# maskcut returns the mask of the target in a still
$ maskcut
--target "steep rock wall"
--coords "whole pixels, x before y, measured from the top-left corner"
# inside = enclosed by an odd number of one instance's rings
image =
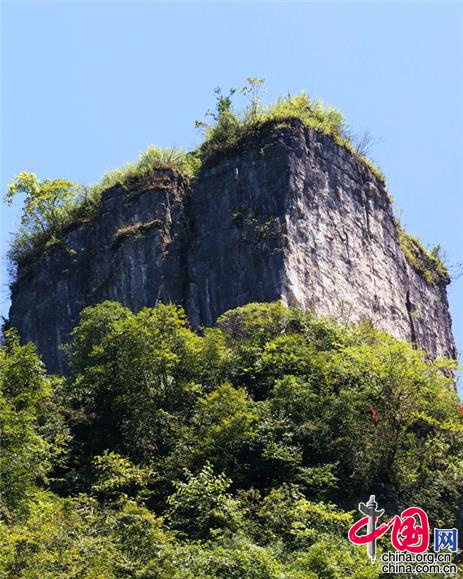
[[[386,189],[370,170],[331,138],[293,121],[282,124],[271,123],[204,170],[191,188],[176,172],[162,171],[149,183],[134,181],[105,191],[99,216],[88,223],[77,224],[65,234],[63,246],[54,247],[19,268],[17,281],[12,288],[11,324],[18,328],[23,339],[35,341],[50,371],[65,371],[65,358],[58,345],[68,341],[70,329],[77,323],[81,308],[105,299],[115,299],[135,310],[163,301],[182,304],[195,327],[213,324],[219,315],[228,309],[254,301],[282,300],[288,304],[351,320],[367,319],[399,338],[418,343],[433,356],[456,356],[444,281],[430,286],[421,275],[410,267],[403,254]]]
[[[456,356],[444,280],[431,287],[420,274],[412,269],[402,252],[389,198],[383,183],[372,174],[370,170],[343,148],[335,145],[329,137],[300,126],[292,133],[288,153],[291,184],[286,213],[288,244],[285,263],[287,283],[283,293],[288,303],[295,303],[306,309],[313,308],[319,313],[337,316],[342,315],[354,320],[365,318],[399,338],[417,343],[435,356]]]
[[[93,220],[74,224],[65,235],[63,243],[46,249],[42,254],[19,267],[17,280],[12,287],[12,305],[10,311],[10,323],[17,328],[24,341],[34,341],[48,369],[53,372],[66,372],[66,361],[61,345],[69,342],[69,333],[78,322],[80,311],[86,306],[108,299],[119,301],[134,310],[162,301],[182,303],[185,279],[186,259],[183,250],[181,233],[184,229],[184,199],[186,183],[182,177],[166,170],[150,182],[131,181],[126,187],[116,186],[104,192],[98,216]]]
[[[271,301],[280,299],[285,275],[285,263],[287,247],[286,228],[286,203],[285,194],[289,187],[289,171],[287,151],[282,133],[274,131],[274,126],[267,126],[257,139],[249,140],[243,148],[204,171],[192,190],[189,211],[193,225],[193,238],[188,257],[189,281],[187,299],[187,311],[194,324],[213,324],[220,314],[231,308],[257,301]]]

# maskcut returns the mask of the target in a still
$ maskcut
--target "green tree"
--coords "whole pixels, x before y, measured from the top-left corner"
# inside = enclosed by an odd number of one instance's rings
[[[150,494],[148,488],[150,484],[154,479],[154,472],[148,467],[143,467],[138,465],[134,465],[131,461],[113,452],[105,451],[102,455],[96,456],[93,460],[97,475],[97,479],[92,486],[92,491],[102,500],[117,503],[126,503],[130,496],[135,497],[139,500],[147,498]]]
[[[9,330],[5,336],[3,346],[0,351],[0,515],[8,517],[27,510],[29,501],[34,495],[37,482],[45,481],[53,466],[60,461],[68,441],[68,433],[57,408],[53,406],[53,397],[52,382],[47,376],[32,344],[21,346],[15,330]]]
[[[49,240],[53,240],[68,217],[71,211],[82,198],[84,194],[84,188],[66,179],[48,179],[40,181],[34,173],[22,172],[9,184],[4,200],[10,205],[18,195],[24,195],[24,203],[20,226],[11,245],[9,254],[13,261],[19,261]]]
[[[196,460],[203,463],[208,460],[221,470],[236,474],[243,468],[240,460],[243,451],[252,439],[259,416],[259,412],[254,402],[244,389],[237,389],[227,383],[215,389],[210,393],[198,399],[195,406],[195,411],[192,422],[192,429],[189,434],[192,441],[193,451]]]
[[[255,77],[248,77],[246,80],[246,85],[238,89],[239,92],[244,95],[249,99],[249,110],[246,112],[250,119],[255,119],[259,108],[261,99],[260,96],[260,89],[266,79],[262,79]]]
[[[81,322],[73,334],[74,406],[81,409],[88,421],[79,423],[76,431],[85,434],[86,443],[80,463],[88,463],[88,452],[99,455],[106,449],[113,449],[134,460],[152,461],[162,458],[176,446],[183,425],[188,421],[193,409],[195,399],[202,393],[204,387],[211,388],[215,377],[222,373],[223,346],[213,330],[200,337],[189,329],[183,309],[173,306],[160,305],[155,308],[146,308],[134,315],[117,304],[106,302],[82,311]]]
[[[209,538],[214,531],[228,529],[236,531],[242,526],[242,516],[239,509],[239,503],[227,491],[232,481],[222,474],[215,475],[210,464],[206,464],[197,475],[187,472],[187,478],[186,482],[180,481],[175,482],[175,491],[168,499],[169,508],[167,512],[168,519],[173,528],[182,531],[192,538]]]
[[[34,173],[22,172],[9,184],[5,199],[7,203],[11,204],[14,198],[19,194],[25,195],[22,225],[31,233],[38,231],[54,233],[59,227],[62,219],[81,192],[81,188],[73,182],[62,178],[58,179],[39,181]]]

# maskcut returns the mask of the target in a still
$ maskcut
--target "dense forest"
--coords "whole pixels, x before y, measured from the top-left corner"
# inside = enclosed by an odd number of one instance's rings
[[[452,361],[430,361],[425,353],[374,329],[368,322],[357,324],[323,318],[276,303],[248,305],[223,314],[214,328],[192,332],[181,307],[163,304],[134,313],[116,302],[105,302],[85,309],[67,347],[69,376],[48,376],[32,344],[22,345],[14,329],[5,331],[0,357],[1,453],[0,576],[7,578],[193,578],[259,579],[372,578],[382,576],[379,560],[372,566],[364,548],[349,543],[347,530],[359,518],[358,503],[374,494],[389,518],[414,504],[427,511],[431,527],[451,528],[461,523],[463,480],[463,409],[454,389]],[[378,541],[379,553],[388,548],[386,536]]]

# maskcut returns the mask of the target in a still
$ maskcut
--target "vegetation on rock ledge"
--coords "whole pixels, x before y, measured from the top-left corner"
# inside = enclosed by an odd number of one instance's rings
[[[98,183],[92,186],[79,185],[64,179],[45,180],[40,182],[35,174],[23,172],[12,181],[5,196],[5,201],[10,204],[16,196],[21,194],[26,197],[20,227],[13,238],[8,255],[13,264],[23,263],[38,253],[56,244],[63,236],[69,227],[76,223],[86,221],[94,217],[100,207],[102,191],[118,185],[125,185],[128,180],[136,178],[146,180],[156,177],[161,170],[168,169],[177,171],[188,177],[195,175],[200,168],[200,161],[194,154],[168,149],[162,149],[152,146],[141,154],[137,163],[129,163],[121,168],[106,173]]]
[[[125,239],[132,237],[141,237],[147,232],[153,229],[161,229],[163,225],[159,219],[155,219],[151,221],[146,223],[136,222],[119,229],[114,236],[112,244],[112,249],[114,250],[118,248]]]
[[[371,566],[365,549],[350,544],[346,531],[358,517],[357,504],[375,493],[388,518],[417,502],[428,514],[432,527],[453,528],[460,513],[463,487],[463,410],[444,369],[454,368],[451,361],[428,361],[426,354],[365,325],[347,327],[277,303],[250,305],[230,311],[201,336],[191,331],[181,308],[163,305],[134,314],[116,302],[107,302],[84,309],[69,350],[72,375],[68,379],[47,376],[31,345],[21,346],[13,330],[8,332],[0,353],[1,456],[0,521],[0,576],[7,578],[62,578],[235,579],[366,579],[380,577],[380,561]],[[379,551],[389,548],[384,539],[378,540]]]
[[[207,114],[213,118],[213,124],[196,121],[196,126],[205,132],[205,140],[199,149],[203,162],[210,162],[229,150],[236,148],[242,140],[258,132],[261,127],[269,122],[282,123],[292,119],[298,119],[305,125],[329,136],[339,145],[346,149],[368,167],[381,181],[385,182],[384,176],[375,164],[366,156],[365,151],[368,147],[368,136],[356,146],[354,142],[355,138],[341,112],[336,108],[324,105],[321,100],[312,100],[307,93],[303,92],[296,96],[288,95],[267,106],[262,106],[258,91],[264,79],[248,78],[246,86],[230,90],[226,97],[220,89],[216,89],[216,110]],[[234,111],[232,104],[232,99],[235,93],[241,93],[248,97],[249,102],[248,106],[239,111]]]
[[[430,285],[435,285],[442,282],[446,284],[450,281],[448,270],[441,258],[440,253],[440,245],[436,246],[430,251],[421,243],[417,237],[413,236],[404,230],[399,221],[396,217],[396,223],[399,235],[399,239],[401,247],[406,259],[413,269],[422,275],[426,282]]]

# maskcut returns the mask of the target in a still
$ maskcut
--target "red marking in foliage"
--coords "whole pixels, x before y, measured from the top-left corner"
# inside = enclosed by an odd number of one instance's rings
[[[376,424],[378,419],[378,413],[375,409],[371,407],[370,410],[370,417],[372,424]]]

